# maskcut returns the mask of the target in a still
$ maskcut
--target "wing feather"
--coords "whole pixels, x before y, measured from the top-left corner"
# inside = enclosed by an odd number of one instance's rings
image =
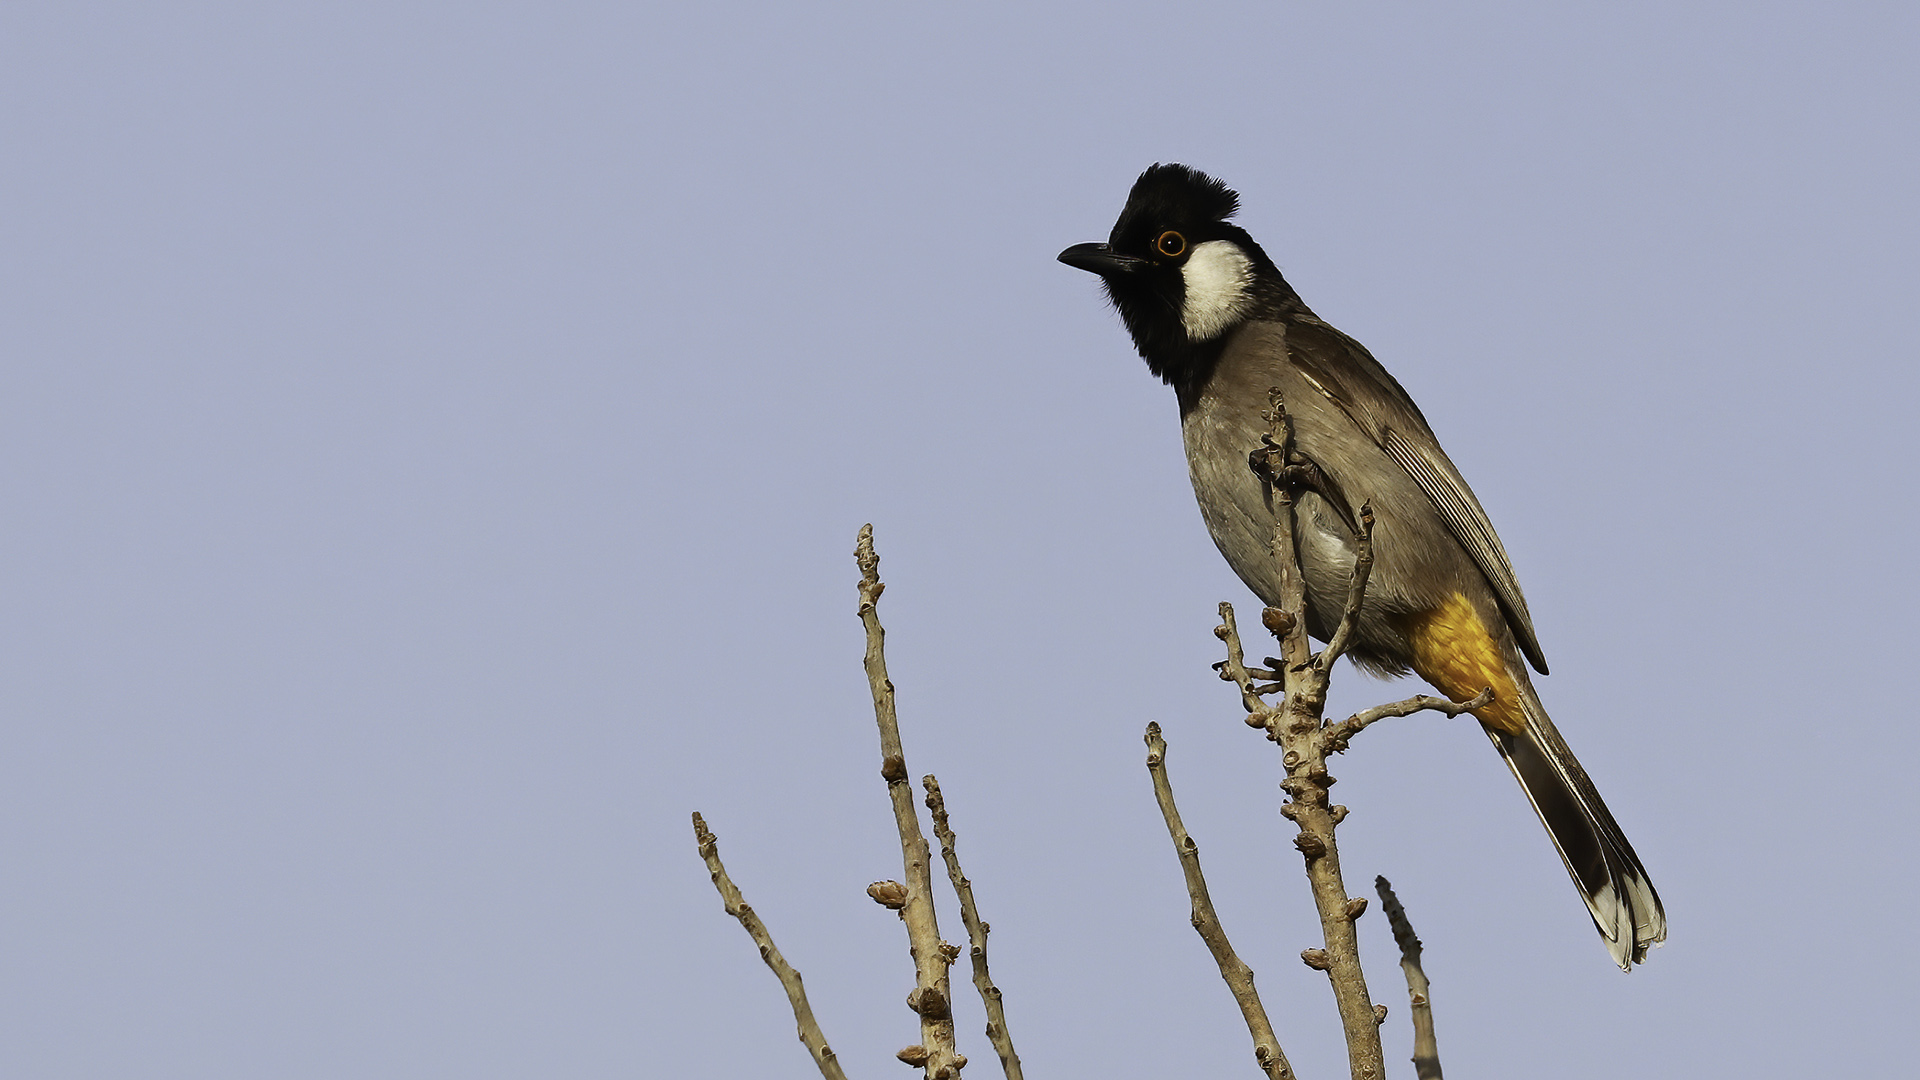
[[[1485,511],[1443,449],[1410,396],[1362,345],[1314,317],[1296,320],[1288,332],[1290,358],[1316,386],[1409,475],[1430,500],[1454,539],[1467,551],[1494,590],[1520,647],[1534,668],[1544,675],[1548,670],[1511,562]]]

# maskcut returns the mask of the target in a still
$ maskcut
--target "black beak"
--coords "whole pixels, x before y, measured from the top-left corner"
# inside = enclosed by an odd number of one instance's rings
[[[1107,244],[1083,243],[1071,247],[1060,253],[1058,260],[1067,265],[1094,273],[1105,278],[1127,275],[1146,269],[1149,265],[1147,260],[1113,252]]]

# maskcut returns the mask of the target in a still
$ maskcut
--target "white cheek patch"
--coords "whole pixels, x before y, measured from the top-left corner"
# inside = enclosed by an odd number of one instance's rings
[[[1195,245],[1182,269],[1185,292],[1182,321],[1189,338],[1194,341],[1208,340],[1241,320],[1252,305],[1253,264],[1246,254],[1232,241],[1214,240]]]

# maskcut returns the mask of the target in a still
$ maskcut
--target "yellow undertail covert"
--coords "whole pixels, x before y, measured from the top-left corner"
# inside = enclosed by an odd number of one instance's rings
[[[1457,593],[1445,603],[1422,614],[1404,617],[1403,625],[1412,648],[1414,671],[1454,701],[1469,699],[1490,686],[1495,691],[1494,703],[1473,712],[1485,724],[1516,735],[1526,728],[1516,683],[1510,675],[1504,651],[1464,595]]]

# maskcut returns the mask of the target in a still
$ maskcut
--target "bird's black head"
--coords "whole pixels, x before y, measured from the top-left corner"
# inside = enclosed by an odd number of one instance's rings
[[[1184,393],[1208,375],[1231,330],[1252,318],[1271,317],[1296,298],[1266,254],[1244,230],[1228,221],[1238,210],[1238,195],[1216,178],[1179,164],[1155,164],[1139,176],[1106,244],[1079,244],[1059,254],[1061,262],[1098,274],[1151,371]]]

